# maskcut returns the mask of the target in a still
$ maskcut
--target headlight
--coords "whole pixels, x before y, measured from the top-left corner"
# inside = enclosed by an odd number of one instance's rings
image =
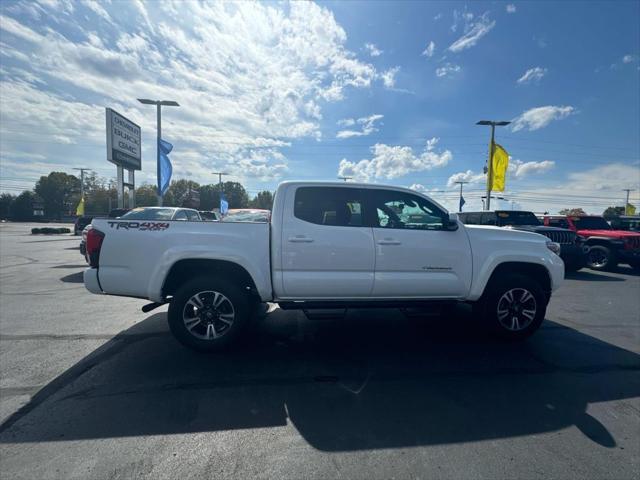
[[[547,248],[557,255],[561,255],[560,254],[561,249],[560,244],[557,243],[552,241],[547,241],[546,244]]]

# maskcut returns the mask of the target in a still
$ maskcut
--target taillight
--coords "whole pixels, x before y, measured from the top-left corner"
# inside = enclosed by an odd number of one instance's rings
[[[101,247],[104,237],[104,233],[100,231],[95,228],[93,228],[87,232],[86,245],[86,253],[91,267],[98,267],[99,263],[99,256]]]

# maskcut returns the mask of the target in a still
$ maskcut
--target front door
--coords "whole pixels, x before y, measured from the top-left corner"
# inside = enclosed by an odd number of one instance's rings
[[[331,299],[362,298],[370,295],[373,287],[373,274],[375,258],[372,229],[364,224],[362,189],[346,187],[304,186],[288,191],[286,195],[294,195],[294,202],[286,201],[287,206],[293,204],[292,211],[284,211],[281,243],[282,247],[282,299]],[[273,278],[278,281],[277,274]]]
[[[471,286],[472,264],[470,244],[464,227],[454,231],[446,230],[445,225],[448,220],[448,214],[423,197],[406,192],[380,189],[372,189],[369,193],[366,207],[370,213],[376,252],[376,262],[373,295],[379,298],[460,298],[466,296]]]

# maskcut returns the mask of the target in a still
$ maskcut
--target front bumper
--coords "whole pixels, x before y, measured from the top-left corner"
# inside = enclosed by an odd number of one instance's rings
[[[90,292],[96,294],[102,294],[103,292],[99,283],[98,276],[98,268],[89,268],[84,271],[83,277],[85,288]]]

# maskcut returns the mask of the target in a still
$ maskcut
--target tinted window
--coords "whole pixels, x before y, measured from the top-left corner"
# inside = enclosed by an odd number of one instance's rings
[[[610,226],[603,217],[581,217],[575,216],[577,217],[571,217],[572,220],[577,229],[597,229],[608,230],[612,228]]]
[[[461,213],[460,215],[459,213],[459,218],[464,224],[475,225],[480,224],[481,217],[481,213]]]
[[[294,217],[308,222],[322,225],[343,226],[363,226],[362,194],[360,190],[352,188],[328,187],[301,187],[296,190],[294,212]]]
[[[488,212],[486,213],[482,213],[481,216],[481,225],[485,225],[494,226],[496,225],[496,213],[494,212]]]
[[[445,213],[422,197],[403,192],[376,189],[369,191],[370,195],[372,211],[372,225],[375,227],[401,229],[438,230],[443,229]]]
[[[498,211],[496,213],[498,222],[498,226],[537,226],[541,224],[533,212],[519,211]]]
[[[563,218],[564,219],[549,219],[548,221],[548,225],[554,227],[569,229],[569,225],[567,220]]]

